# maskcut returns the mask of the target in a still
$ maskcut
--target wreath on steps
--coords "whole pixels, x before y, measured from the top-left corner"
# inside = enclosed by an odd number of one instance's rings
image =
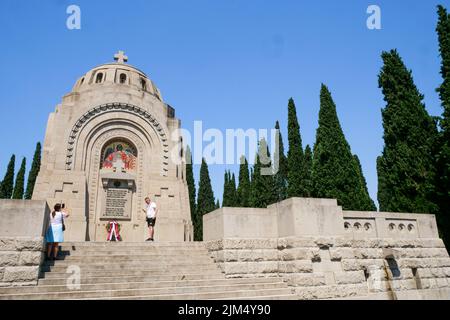
[[[113,221],[109,221],[106,225],[106,230],[108,234],[107,239],[107,241],[122,241],[120,234],[121,225],[116,221],[115,220]]]

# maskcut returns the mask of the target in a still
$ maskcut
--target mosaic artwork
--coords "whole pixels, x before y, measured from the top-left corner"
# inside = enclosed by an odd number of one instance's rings
[[[122,166],[126,170],[134,170],[136,167],[137,152],[135,148],[129,143],[125,141],[115,141],[108,144],[104,149],[102,153],[102,163],[101,168],[106,169],[111,169],[117,166]]]

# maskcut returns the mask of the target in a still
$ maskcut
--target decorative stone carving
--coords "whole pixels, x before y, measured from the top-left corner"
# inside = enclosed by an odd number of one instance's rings
[[[84,114],[76,123],[73,127],[70,135],[67,147],[66,166],[66,170],[73,170],[73,164],[72,157],[73,145],[75,142],[79,132],[85,124],[85,123],[93,118],[106,112],[117,111],[132,113],[146,120],[157,132],[163,147],[163,158],[169,154],[168,146],[165,142],[167,141],[167,136],[159,122],[146,111],[136,106],[122,103],[109,103],[95,107]],[[168,172],[168,163],[163,161],[164,169],[163,167],[164,172]]]

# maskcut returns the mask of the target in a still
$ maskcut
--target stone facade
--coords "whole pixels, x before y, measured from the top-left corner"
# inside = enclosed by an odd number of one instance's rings
[[[43,235],[47,227],[48,217],[50,212],[47,204],[43,201],[1,200],[0,203],[0,217],[1,221],[0,228],[0,287],[11,286],[28,286],[37,284],[40,267],[44,257],[44,240]]]
[[[342,211],[335,200],[293,198],[271,206],[266,209],[236,208],[222,208],[204,216],[204,241],[211,255],[228,277],[233,278],[266,277],[282,277],[294,288],[299,299],[339,298],[414,299],[450,299],[450,258],[441,239],[439,239],[434,216],[423,214],[413,214]]]
[[[180,127],[180,121],[174,117],[174,109],[164,103],[160,91],[143,72],[127,64],[123,56],[118,56],[118,62],[99,66],[91,70],[79,79],[70,93],[64,96],[62,102],[49,117],[43,150],[42,164],[32,199],[48,201],[50,207],[59,202],[64,202],[72,215],[66,222],[67,229],[65,236],[67,241],[106,241],[106,223],[111,220],[117,220],[121,225],[121,234],[124,241],[143,241],[146,237],[147,227],[143,211],[144,199],[148,194],[158,204],[160,211],[155,241],[192,241],[192,231],[187,186],[185,179],[185,166],[181,138],[177,131]]]

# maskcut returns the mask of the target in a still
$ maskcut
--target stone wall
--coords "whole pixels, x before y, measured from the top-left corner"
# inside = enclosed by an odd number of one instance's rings
[[[36,285],[39,274],[39,269],[44,257],[44,236],[48,223],[49,209],[45,201],[15,200],[0,200],[0,286],[15,286]]]
[[[227,277],[282,277],[289,285],[294,286],[299,299],[341,298],[400,299],[450,299],[450,258],[442,241],[438,236],[434,216],[430,215],[366,212],[350,212],[342,211],[335,202],[334,209],[331,200],[316,199],[291,199],[258,211],[256,215],[254,209],[243,209],[223,208],[204,217],[204,240],[211,255]],[[271,220],[272,230],[265,224]],[[278,230],[278,235],[273,234],[274,227]],[[214,236],[209,230],[214,226]],[[256,222],[256,216],[264,218]],[[241,229],[247,229],[239,236]],[[261,230],[268,230],[266,234]]]

